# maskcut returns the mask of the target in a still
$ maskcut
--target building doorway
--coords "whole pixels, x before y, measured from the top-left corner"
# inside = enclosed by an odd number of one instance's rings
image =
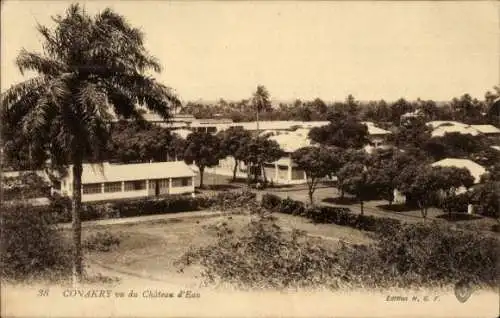
[[[159,180],[154,180],[155,188],[155,196],[158,197],[160,193]]]

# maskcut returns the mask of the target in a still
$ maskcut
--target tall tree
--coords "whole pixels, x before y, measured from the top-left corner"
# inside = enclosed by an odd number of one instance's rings
[[[394,125],[398,125],[400,124],[401,116],[406,113],[414,111],[414,107],[412,107],[412,104],[407,101],[403,98],[400,98],[390,106],[390,110],[391,114],[390,119]]]
[[[236,181],[236,176],[237,168],[242,160],[244,159],[244,147],[250,142],[251,138],[251,133],[241,127],[231,127],[227,130],[219,132],[219,137],[221,141],[221,150],[224,156],[233,156],[235,163],[233,170],[233,181]]]
[[[313,195],[319,181],[328,175],[333,171],[338,169],[341,163],[338,156],[331,155],[336,151],[325,147],[317,147],[311,146],[301,148],[294,152],[291,157],[294,163],[305,172],[307,180],[309,201],[313,205]]]
[[[161,71],[160,63],[145,50],[143,33],[129,24],[124,17],[107,8],[92,18],[78,3],[69,7],[64,15],[52,17],[55,24],[53,29],[38,24],[37,29],[43,40],[43,53],[34,53],[22,49],[15,62],[22,73],[32,71],[39,73],[36,77],[15,85],[2,94],[2,112],[12,113],[19,111],[25,139],[31,146],[32,151],[40,155],[39,165],[49,158],[52,166],[63,167],[70,165],[73,173],[72,220],[74,252],[73,275],[75,283],[82,280],[81,224],[80,216],[82,188],[81,181],[83,161],[100,162],[104,156],[109,135],[108,126],[111,117],[108,111],[111,107],[117,116],[127,118],[141,118],[136,106],[143,105],[167,118],[172,107],[180,103],[170,89],[144,74],[150,70],[157,72]]]
[[[273,162],[281,158],[284,154],[279,145],[276,141],[268,139],[269,138],[259,136],[253,138],[248,142],[244,146],[241,150],[241,155],[247,167],[247,175],[249,184],[250,184],[251,176],[254,175],[254,181],[257,181],[262,173],[264,174],[264,181],[268,181],[263,168],[263,164]]]
[[[259,115],[262,111],[266,112],[271,110],[271,106],[270,95],[268,91],[265,86],[261,85],[259,85],[256,90],[253,94],[252,99],[252,104],[256,112],[257,128],[257,133],[259,130]]]
[[[458,190],[462,187],[467,189],[471,187],[474,183],[474,179],[468,170],[464,168],[448,167],[435,167],[436,174],[440,179],[440,189],[443,196],[443,202],[451,202],[456,195]],[[447,208],[445,204],[444,208],[450,215],[452,212],[452,210]]]
[[[329,124],[325,126],[312,128],[309,133],[309,138],[315,142],[325,145],[338,147],[346,149],[349,148],[361,148],[369,142],[368,137],[368,127],[358,121],[354,118],[338,112],[329,115]]]
[[[451,106],[453,113],[453,119],[462,122],[470,124],[481,123],[482,119],[481,110],[481,106],[478,100],[473,98],[469,94],[465,94],[458,98],[453,98],[451,102]]]
[[[136,124],[127,121],[123,121],[116,124],[112,129],[112,137],[109,146],[109,158],[115,161],[126,163],[160,161],[167,161],[171,152],[171,145],[175,137],[169,130],[161,127],[155,126],[149,123]]]
[[[376,186],[377,195],[386,200],[390,203],[391,205],[394,199],[394,191],[396,188],[396,179],[404,168],[410,166],[417,166],[417,159],[399,150],[394,148],[386,150],[380,149],[377,150],[370,156],[368,166],[369,164],[370,173],[372,177],[372,181]]]
[[[188,164],[194,164],[198,167],[200,175],[200,188],[204,187],[203,179],[204,175],[204,171],[206,167],[212,167],[217,165],[221,156],[220,145],[220,141],[218,137],[207,132],[194,132],[187,136],[184,156],[184,161]]]
[[[440,160],[447,157],[460,158],[471,158],[477,156],[483,151],[483,155],[488,155],[486,151],[499,152],[491,148],[487,139],[480,136],[473,136],[469,134],[463,134],[456,132],[452,133],[447,133],[443,136],[439,137],[433,137],[424,143],[423,147],[434,160]]]
[[[438,192],[442,187],[440,182],[442,179],[437,175],[436,170],[426,165],[422,165],[418,166],[409,166],[404,169],[398,177],[397,185],[398,190],[406,196],[407,202],[411,204],[414,203],[419,207],[422,217],[426,220],[428,212],[428,208],[435,202],[436,204]]]

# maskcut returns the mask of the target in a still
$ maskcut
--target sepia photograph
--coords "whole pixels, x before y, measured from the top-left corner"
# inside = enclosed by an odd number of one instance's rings
[[[1,2],[0,189],[0,316],[5,317],[495,317],[500,315],[500,9],[498,1],[127,1],[6,0]]]

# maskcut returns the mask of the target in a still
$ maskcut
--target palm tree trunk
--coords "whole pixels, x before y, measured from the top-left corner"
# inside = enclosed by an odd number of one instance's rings
[[[80,159],[75,161],[72,169],[73,175],[73,189],[72,212],[73,249],[73,283],[76,284],[80,283],[82,280],[82,274],[83,270],[82,257],[81,234],[81,218],[80,218],[82,194],[82,186],[81,182],[82,176],[82,163]]]
[[[259,111],[257,108],[256,119],[256,124],[257,138],[259,135]]]

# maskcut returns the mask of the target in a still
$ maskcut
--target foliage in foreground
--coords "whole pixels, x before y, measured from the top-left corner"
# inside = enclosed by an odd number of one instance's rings
[[[71,255],[70,251],[66,246],[61,233],[51,225],[47,217],[40,213],[29,213],[29,207],[18,206],[16,208],[2,211],[1,236],[0,252],[1,256],[0,265],[1,275],[3,279],[20,281],[24,280],[29,281],[36,278],[45,277],[65,277],[71,273]]]
[[[180,261],[181,266],[187,266],[198,262],[206,268],[202,274],[206,285],[232,286],[241,289],[280,289],[311,288],[321,284],[331,288],[336,288],[347,283],[347,279],[343,277],[342,272],[335,259],[334,254],[323,247],[310,242],[304,234],[294,230],[290,235],[283,232],[275,223],[271,216],[262,216],[258,220],[254,220],[237,235],[224,222],[217,232],[218,239],[214,245],[187,252]]]
[[[98,232],[93,234],[84,240],[83,244],[82,244],[85,249],[92,251],[107,252],[120,245],[121,240],[120,240],[119,236],[115,235],[108,231]]]
[[[325,247],[330,242],[315,243],[302,233],[295,230],[291,233],[284,232],[277,226],[272,217],[265,216],[251,222],[241,232],[237,234],[225,224],[217,232],[218,239],[214,244],[198,249],[192,249],[179,261],[182,266],[201,264],[204,269],[202,273],[205,285],[229,286],[239,289],[312,289],[325,288],[334,290],[356,288],[427,288],[449,286],[465,278],[480,286],[493,287],[499,282],[496,276],[496,255],[498,239],[481,237],[474,233],[465,231],[457,231],[434,224],[410,225],[394,228],[386,233],[377,235],[376,243],[369,245],[347,245],[343,243],[336,251]]]

